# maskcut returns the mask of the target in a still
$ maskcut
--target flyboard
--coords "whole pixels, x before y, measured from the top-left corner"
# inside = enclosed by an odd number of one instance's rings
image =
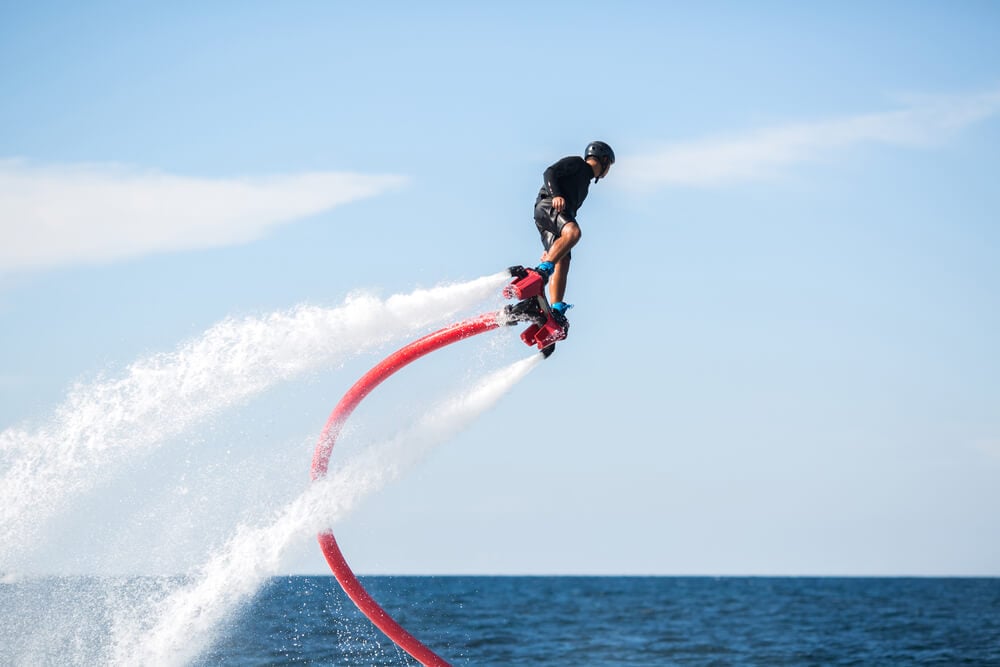
[[[423,356],[450,344],[500,327],[528,323],[528,327],[521,333],[521,338],[527,345],[537,347],[546,358],[554,351],[556,341],[567,338],[568,322],[559,314],[552,311],[544,295],[546,277],[533,269],[515,266],[508,269],[513,280],[503,288],[503,297],[517,301],[497,312],[485,313],[450,325],[416,340],[394,352],[361,377],[347,392],[333,410],[318,441],[312,462],[311,477],[314,481],[326,476],[332,449],[346,421],[364,398],[383,381],[408,364]],[[319,544],[334,575],[346,593],[371,622],[409,654],[424,666],[445,666],[449,664],[399,625],[372,597],[361,584],[348,565],[331,530],[318,535]]]

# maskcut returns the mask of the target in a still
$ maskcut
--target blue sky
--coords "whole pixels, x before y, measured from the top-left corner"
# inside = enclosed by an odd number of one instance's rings
[[[41,429],[73,386],[121,376],[133,361],[176,349],[228,317],[254,317],[308,303],[333,308],[358,289],[387,295],[484,276],[541,254],[529,213],[545,166],[600,137],[615,146],[619,163],[585,203],[567,298],[573,304],[571,338],[492,410],[407,475],[366,500],[337,530],[356,570],[374,572],[758,574],[1000,574],[1000,354],[1000,190],[1000,12],[993,3],[852,3],[819,7],[790,3],[654,5],[650,3],[352,4],[300,3],[3,5],[0,22],[0,429]],[[192,480],[203,456],[221,466],[237,442],[252,441],[259,460],[302,466],[280,484],[305,484],[310,446],[342,391],[392,346],[276,388],[130,466],[143,472],[185,457]],[[121,478],[82,495],[72,522],[104,525],[130,491]],[[450,381],[416,368],[372,407],[370,423],[394,422],[395,402]],[[455,380],[481,365],[481,346],[444,354],[439,364]],[[311,543],[284,566],[292,571],[324,571]],[[524,356],[515,340],[502,354]]]

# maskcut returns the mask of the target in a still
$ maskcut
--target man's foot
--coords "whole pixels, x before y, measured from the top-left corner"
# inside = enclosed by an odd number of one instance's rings
[[[535,267],[535,271],[542,275],[544,278],[548,279],[554,271],[554,264],[548,261],[544,261]]]
[[[550,308],[552,312],[553,318],[559,326],[565,329],[568,327],[568,320],[565,312],[573,306],[564,302],[557,302],[550,305]]]

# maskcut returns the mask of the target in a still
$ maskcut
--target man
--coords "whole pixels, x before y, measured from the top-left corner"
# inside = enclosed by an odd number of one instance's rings
[[[572,156],[561,159],[547,168],[543,175],[543,185],[535,201],[534,217],[545,251],[536,270],[549,278],[549,291],[551,308],[558,318],[565,320],[565,311],[572,306],[563,302],[571,256],[570,250],[582,238],[576,213],[587,196],[591,178],[596,182],[607,175],[615,159],[614,152],[606,142],[594,141],[587,146],[584,157]]]

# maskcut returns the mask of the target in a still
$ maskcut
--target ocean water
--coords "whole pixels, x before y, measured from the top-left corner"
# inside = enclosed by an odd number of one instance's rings
[[[624,665],[1000,665],[1000,579],[927,578],[482,577],[452,576],[444,577],[369,577],[362,580],[376,599],[414,635],[454,665],[620,666]],[[417,665],[368,623],[330,577],[275,578],[227,629],[224,636],[196,662],[200,665]]]
[[[519,666],[723,665],[1000,665],[1000,578],[563,577],[399,576],[362,578],[371,593],[407,629],[453,665]],[[256,597],[225,623],[209,648],[192,661],[195,666],[323,665],[380,666],[417,664],[362,617],[331,576],[272,578]],[[154,594],[166,580],[144,579],[47,578],[0,585],[0,665],[98,665],[110,662],[117,599]],[[114,662],[134,664],[121,656]]]

